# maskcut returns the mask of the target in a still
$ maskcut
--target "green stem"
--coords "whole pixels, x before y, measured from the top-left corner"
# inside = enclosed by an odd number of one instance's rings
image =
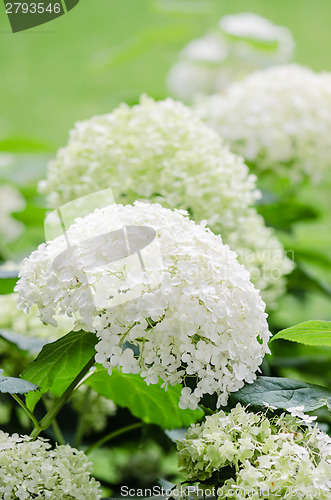
[[[57,442],[61,445],[65,445],[66,443],[66,442],[63,435],[61,430],[56,419],[54,419],[52,423],[52,425]]]
[[[84,396],[82,407],[79,415],[77,427],[75,435],[74,444],[74,448],[79,448],[80,445],[84,434],[85,428],[86,418],[86,414],[88,410],[89,402],[92,388],[89,386],[87,386]]]
[[[57,441],[60,445],[64,445],[67,443],[66,442],[63,435],[61,430],[56,419],[54,419],[52,423],[53,430]],[[47,402],[43,396],[42,400],[47,413],[48,409],[49,411],[49,405],[47,405]]]
[[[11,394],[14,399],[23,409],[32,421],[35,427],[36,430],[36,428],[38,429],[40,428],[40,424],[36,418],[33,414],[27,407],[23,401],[15,394]]]
[[[93,451],[95,449],[101,446],[108,441],[112,440],[113,439],[118,436],[130,431],[141,427],[144,425],[142,422],[137,422],[139,423],[132,424],[114,431],[103,437],[88,448],[84,453],[87,455]]]
[[[68,400],[79,382],[86,374],[95,363],[95,359],[94,354],[93,356],[62,395],[55,403],[51,409],[47,413],[39,423],[39,427],[35,427],[30,435],[32,439],[36,439],[42,431],[48,428],[52,423],[54,419],[59,412]]]

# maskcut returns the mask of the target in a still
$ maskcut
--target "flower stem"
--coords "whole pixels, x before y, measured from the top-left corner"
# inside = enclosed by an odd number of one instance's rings
[[[94,364],[95,360],[94,354],[93,356],[61,396],[50,409],[39,423],[39,427],[35,427],[30,435],[34,439],[36,439],[42,431],[48,428],[52,423],[56,416],[70,397],[77,385],[80,381]]]
[[[66,443],[66,442],[63,435],[58,423],[55,417],[52,423],[53,430],[56,438],[56,441],[61,445],[65,445]],[[45,398],[42,398],[46,411],[48,411],[49,408],[48,407]]]
[[[56,419],[54,419],[52,423],[53,430],[56,437],[57,442],[61,445],[65,445],[66,444],[66,440],[65,440],[61,430],[58,423]]]
[[[84,453],[87,455],[90,453],[95,449],[101,446],[105,443],[115,438],[116,437],[125,433],[141,427],[144,425],[143,422],[137,422],[139,423],[132,424],[112,432],[103,437],[88,448]]]
[[[79,416],[76,430],[74,442],[74,447],[78,449],[80,445],[83,438],[86,425],[86,414],[88,410],[91,392],[92,388],[88,385],[85,390],[84,399],[83,398],[83,403]]]
[[[25,404],[17,394],[11,394],[11,395],[14,399],[23,409],[29,417],[33,423],[35,427],[36,430],[36,428],[39,429],[40,427],[40,425],[38,421],[31,411],[29,410]]]

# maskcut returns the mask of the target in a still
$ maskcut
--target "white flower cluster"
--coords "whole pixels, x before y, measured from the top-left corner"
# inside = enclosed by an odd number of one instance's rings
[[[285,256],[281,245],[254,209],[248,207],[261,195],[255,186],[255,177],[248,174],[248,169],[240,157],[231,154],[217,134],[195,117],[189,109],[182,104],[169,99],[158,102],[143,96],[141,104],[131,108],[124,104],[110,114],[96,117],[77,124],[70,134],[69,144],[58,152],[57,159],[49,164],[48,179],[41,184],[42,191],[48,194],[50,203],[56,206],[92,192],[109,187],[113,189],[116,199],[130,203],[140,199],[160,203],[164,206],[188,210],[192,218],[197,221],[205,220],[213,231],[221,234],[224,242],[229,244],[239,255],[240,262],[253,272],[252,281],[261,292],[270,309],[284,290],[284,275],[292,270],[292,264]],[[271,274],[278,275],[276,280]]]
[[[187,101],[191,101],[197,96],[212,94],[224,88],[235,80],[241,79],[248,73],[273,64],[283,64],[289,62],[292,58],[294,50],[294,43],[291,33],[287,28],[275,25],[268,20],[256,14],[250,13],[242,13],[233,15],[227,15],[221,18],[217,29],[200,38],[190,41],[186,47],[180,52],[178,60],[171,69],[167,78],[167,84],[170,91],[175,97]]]
[[[72,499],[83,500],[96,500],[101,498],[98,481],[91,477],[92,465],[82,451],[77,450],[67,445],[58,446],[53,450],[48,442],[41,438],[31,442],[29,436],[10,435],[0,430],[0,491],[2,500],[23,500],[30,499],[41,500],[45,499],[52,500],[68,500]]]
[[[25,200],[14,186],[8,185],[0,185],[0,238],[7,242],[9,242],[17,238],[22,232],[24,227],[22,223],[14,219],[11,215],[14,212],[21,212],[25,207]]]
[[[85,195],[107,188],[112,188],[116,200],[131,203],[137,200],[146,200],[160,203],[170,208],[189,208],[193,218],[219,222],[223,221],[224,226],[233,228],[247,206],[261,196],[255,185],[255,176],[248,173],[248,169],[241,158],[231,153],[217,134],[198,119],[188,107],[169,98],[158,102],[146,96],[142,96],[140,104],[130,107],[123,103],[110,114],[95,116],[88,120],[76,123],[75,128],[71,130],[68,145],[60,149],[55,160],[50,162],[48,167],[47,180],[40,183],[40,191],[48,195],[49,204],[53,207],[58,206]]]
[[[252,162],[256,172],[268,170],[276,175],[289,177],[292,181],[299,181],[306,176],[318,176],[322,170],[330,166],[331,144],[329,133],[331,126],[331,76],[323,73],[319,74],[298,65],[289,65],[266,69],[249,76],[241,82],[233,84],[227,88],[224,94],[211,96],[197,104],[196,110],[199,115],[226,140],[233,151],[244,156],[247,161]]]
[[[239,403],[228,415],[222,411],[206,418],[202,424],[192,425],[184,439],[177,442],[179,466],[187,479],[202,481],[211,477],[214,471],[222,471],[223,467],[232,466],[235,474],[235,478],[226,480],[221,488],[222,494],[219,498],[239,499],[254,498],[274,499],[279,497],[293,499],[331,499],[331,438],[316,427],[306,427],[300,419],[284,413],[280,416],[274,416],[269,420],[265,414],[257,414],[247,411]]]
[[[52,322],[56,309],[68,315],[78,313],[82,316],[77,328],[95,328],[100,340],[96,347],[96,360],[111,371],[114,366],[125,373],[140,373],[148,384],[158,382],[159,376],[164,382],[164,386],[185,382],[186,376],[196,376],[199,380],[193,393],[187,386],[182,389],[181,406],[195,408],[204,394],[218,393],[218,405],[226,404],[228,394],[241,388],[245,382],[252,382],[256,377],[255,373],[268,349],[267,343],[270,335],[266,321],[265,306],[249,278],[249,272],[237,262],[235,253],[208,229],[191,221],[179,211],[172,211],[155,204],[136,202],[134,206],[110,205],[76,221],[67,231],[66,237],[70,242],[72,250],[67,252],[64,235],[42,245],[25,260],[17,288],[22,309],[37,303],[43,321]],[[124,227],[141,226],[153,228],[157,236],[144,250],[143,256],[145,267],[143,273],[138,264],[130,266],[125,258],[101,267],[100,255],[107,262],[111,261],[113,249],[109,242],[114,231],[118,229],[118,218]],[[138,286],[140,293],[130,300],[126,300],[128,292]],[[159,248],[163,258],[155,258],[155,248]],[[51,263],[60,254],[56,267]],[[139,347],[139,355],[135,355],[134,346]]]

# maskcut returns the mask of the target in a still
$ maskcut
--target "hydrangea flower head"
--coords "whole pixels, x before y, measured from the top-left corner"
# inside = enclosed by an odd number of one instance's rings
[[[0,430],[0,489],[1,497],[5,500],[17,499],[22,500],[34,499],[65,500],[97,500],[101,498],[98,481],[91,477],[92,465],[82,451],[77,450],[67,445],[58,446],[52,450],[50,445],[46,440],[39,438],[35,441],[31,441],[29,436],[10,435]]]
[[[136,202],[134,206],[110,205],[77,220],[68,230],[66,236],[75,250],[66,253],[66,240],[63,235],[39,247],[24,263],[17,289],[20,296],[20,307],[27,308],[36,303],[45,322],[52,322],[55,311],[81,316],[76,328],[94,328],[99,338],[96,360],[110,370],[115,367],[125,373],[140,373],[147,383],[157,383],[160,377],[165,386],[184,383],[187,376],[196,376],[198,380],[195,390],[183,387],[180,406],[195,408],[203,395],[217,393],[219,405],[226,403],[229,394],[255,379],[255,373],[268,349],[267,343],[270,335],[266,320],[265,305],[250,280],[248,271],[238,263],[235,253],[205,226],[196,224],[179,211],[172,211],[155,204]],[[144,273],[126,259],[111,261],[110,235],[117,229],[117,216],[124,227],[147,226],[155,231],[155,240],[142,251]],[[128,301],[128,295],[137,285],[141,291]],[[159,248],[162,258],[153,260],[155,248]],[[100,265],[100,255],[105,255],[105,262],[112,261],[107,265]],[[99,263],[94,269],[93,262]]]
[[[270,229],[266,228],[262,219],[251,206],[260,195],[255,185],[255,177],[249,174],[248,169],[241,158],[230,153],[218,135],[194,116],[190,109],[170,99],[158,102],[143,96],[140,104],[130,108],[124,104],[108,115],[98,116],[77,124],[71,132],[68,145],[59,151],[56,158],[49,166],[47,180],[41,184],[42,191],[48,194],[49,202],[56,206],[92,192],[111,187],[118,201],[132,203],[137,200],[146,200],[159,203],[163,206],[188,210],[192,218],[197,221],[205,220],[213,231],[221,234],[224,242],[230,244],[250,271],[258,271],[253,279],[254,284],[266,295],[269,308],[273,306],[277,297],[283,293],[285,282],[283,276],[292,270],[292,263],[285,257],[283,249]],[[279,271],[279,280],[271,276],[273,268]]]
[[[230,413],[220,412],[206,418],[202,424],[192,425],[184,439],[178,441],[178,461],[186,480],[203,481],[211,477],[215,471],[221,471],[225,467],[233,467],[234,478],[226,480],[218,493],[220,498],[240,499],[257,498],[273,499],[279,496],[293,500],[313,498],[329,499],[331,495],[331,438],[316,427],[305,426],[302,420],[284,413],[280,416],[275,416],[269,420],[265,414],[257,414],[250,412],[238,404]]]
[[[253,13],[242,13],[223,16],[219,21],[218,26],[202,37],[190,41],[180,52],[177,60],[170,70],[167,79],[167,84],[171,94],[185,101],[191,101],[199,96],[213,94],[223,89],[236,80],[240,80],[249,73],[271,65],[287,63],[292,59],[295,45],[291,32],[285,27],[276,25],[267,19]]]
[[[319,74],[298,65],[289,65],[270,68],[253,74],[227,88],[224,94],[211,96],[197,104],[197,113],[226,140],[233,151],[244,156],[246,160],[252,163],[257,172],[269,170],[275,175],[284,175],[295,181],[299,181],[306,176],[313,176],[330,166],[331,146],[329,138],[329,131],[331,127],[331,77],[327,74]]]
[[[131,107],[123,103],[110,114],[92,117],[88,120],[76,123],[75,128],[71,130],[68,145],[58,151],[57,158],[49,163],[47,180],[40,183],[40,190],[46,194],[51,207],[58,206],[80,197],[107,188],[111,188],[117,201],[132,203],[137,200],[146,200],[159,203],[170,208],[189,208],[194,220],[224,220],[223,225],[233,227],[245,208],[259,198],[260,194],[255,185],[255,176],[248,173],[248,169],[242,159],[230,153],[217,134],[195,117],[189,108],[171,99],[156,102],[151,98],[143,96],[139,105]]]

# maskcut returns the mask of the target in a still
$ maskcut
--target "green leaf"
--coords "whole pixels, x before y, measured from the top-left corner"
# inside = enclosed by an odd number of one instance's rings
[[[331,290],[330,261],[326,266],[317,261],[312,261],[304,260],[301,258],[296,260],[298,267],[306,277],[316,283],[320,290],[327,294],[327,295],[331,296]]]
[[[13,293],[18,277],[18,272],[14,271],[0,271],[0,295],[10,294]]]
[[[55,396],[61,396],[62,394],[74,380],[95,353],[95,345],[97,341],[96,335],[89,332],[80,331],[70,333],[56,341],[45,345],[36,359],[27,366],[22,375],[23,378],[40,386],[41,392],[37,394],[29,394],[26,398],[26,404],[32,412],[41,395],[47,391],[51,391]]]
[[[40,388],[38,386],[28,381],[17,378],[11,377],[6,377],[2,375],[3,371],[4,370],[0,370],[0,393],[19,394],[23,394],[27,393],[31,391],[36,391]]]
[[[271,342],[278,339],[282,339],[300,343],[313,346],[331,346],[331,322],[326,321],[314,320],[310,320],[312,321],[307,321],[286,329],[282,330],[272,337]]]
[[[260,205],[257,207],[258,211],[264,218],[267,224],[274,227],[282,229],[287,229],[292,225],[303,220],[316,219],[319,215],[318,211],[313,207],[295,202],[286,200],[266,205]]]
[[[10,330],[4,329],[0,329],[0,337],[4,338],[8,342],[17,346],[21,350],[30,352],[31,354],[35,354],[39,352],[45,344],[49,343],[49,340],[36,337],[32,337],[14,332]]]
[[[203,416],[202,410],[181,410],[178,405],[181,390],[181,386],[170,387],[166,390],[161,387],[161,383],[148,385],[139,374],[123,374],[114,369],[110,377],[106,369],[100,368],[91,376],[87,379],[87,383],[96,391],[102,395],[112,400],[119,406],[128,408],[134,416],[149,424],[155,424],[165,429],[174,429],[180,427],[188,427],[191,423],[195,422]]]
[[[247,384],[237,392],[232,394],[230,399],[233,404],[240,403],[245,406],[250,405],[260,409],[264,407],[264,402],[282,409],[286,409],[297,406],[304,405],[304,411],[313,411],[326,405],[331,412],[331,391],[323,387],[286,378],[276,377],[269,377],[259,376],[255,382],[251,384]]]

